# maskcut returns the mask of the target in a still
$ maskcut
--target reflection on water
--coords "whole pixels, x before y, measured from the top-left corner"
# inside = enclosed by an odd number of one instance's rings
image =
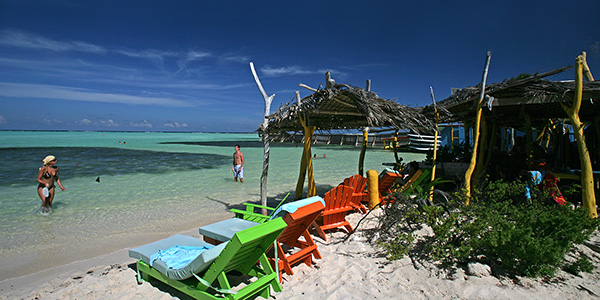
[[[119,175],[135,173],[144,173],[159,174],[180,171],[208,169],[230,163],[230,156],[214,154],[184,153],[111,148],[64,147],[56,147],[51,149],[51,154],[57,157],[61,176],[76,177],[86,176]],[[42,158],[49,154],[48,148],[0,148],[0,156],[6,163],[0,164],[0,185],[9,185],[34,184]]]

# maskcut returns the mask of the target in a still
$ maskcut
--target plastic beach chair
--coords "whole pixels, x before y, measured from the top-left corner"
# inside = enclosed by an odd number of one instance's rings
[[[431,169],[420,169],[414,173],[411,177],[400,189],[401,192],[416,193],[423,193],[423,185],[431,179]]]
[[[352,199],[350,205],[357,211],[364,213],[368,212],[366,208],[361,202],[368,202],[368,193],[366,190],[367,178],[357,174],[352,176],[344,179],[343,183],[340,185],[344,185],[353,188]]]
[[[277,240],[276,244],[277,250],[279,277],[281,282],[283,272],[290,275],[294,275],[292,267],[300,263],[304,263],[308,266],[312,266],[312,257],[318,260],[322,258],[314,242],[307,229],[321,213],[325,208],[323,200],[319,196],[289,203],[281,207],[281,213],[272,216],[276,218],[282,215],[282,219],[286,222],[287,226]],[[199,228],[199,232],[203,235],[205,240],[210,242],[212,241],[223,242],[228,241],[236,230],[256,226],[258,223],[242,219],[233,218]],[[270,260],[274,268],[275,260],[270,258]],[[288,251],[284,251],[283,245],[287,246]],[[293,211],[288,207],[296,207]]]
[[[274,213],[279,209],[290,194],[289,192],[280,202],[275,208],[269,207],[251,203],[242,203],[246,208],[245,210],[231,209],[230,211],[235,213],[235,217],[238,218],[259,223],[263,223],[269,220]],[[268,215],[264,215],[261,213],[256,211],[256,209],[260,210],[265,209],[271,213]]]
[[[350,204],[353,197],[353,188],[343,185],[339,185],[325,194],[324,197],[325,203],[325,209],[313,224],[315,229],[321,238],[326,241],[327,239],[324,231],[341,227],[344,227],[349,233],[353,231],[353,229],[347,220],[345,219],[347,212],[354,209]]]
[[[378,189],[380,193],[380,198],[384,197],[392,193],[396,183],[402,178],[402,174],[396,171],[390,169],[386,169],[380,173],[379,178],[378,185]]]
[[[166,263],[161,260],[151,261],[151,257],[159,250],[168,249],[176,245],[181,246],[211,246],[207,243],[191,237],[178,235],[133,249],[129,250],[129,256],[137,259],[138,283],[142,280],[149,281],[150,277],[157,279],[174,288],[196,299],[216,299],[220,298],[233,299],[245,299],[260,296],[264,298],[269,298],[271,294],[271,286],[275,292],[281,291],[281,286],[265,254],[265,253],[287,226],[281,217],[273,220],[235,233],[230,241],[204,251],[196,258],[183,267],[174,269],[167,267]],[[227,274],[232,271],[253,277],[250,283],[234,292]]]

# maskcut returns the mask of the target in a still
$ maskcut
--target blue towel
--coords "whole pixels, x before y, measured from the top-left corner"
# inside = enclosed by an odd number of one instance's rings
[[[203,252],[211,248],[210,246],[195,247],[189,246],[180,246],[176,245],[166,250],[158,250],[158,252],[151,255],[150,262],[151,267],[154,262],[158,259],[162,260],[166,265],[170,269],[179,269],[186,266],[195,259]]]
[[[314,197],[307,198],[305,199],[292,202],[282,205],[279,209],[274,212],[270,219],[271,220],[272,220],[279,217],[283,217],[286,213],[293,213],[299,208],[316,202],[319,201],[323,204],[323,207],[325,207],[325,203],[323,199],[321,197],[317,196],[312,196]]]
[[[525,187],[525,195],[527,199],[531,199],[531,191],[535,185],[537,185],[541,184],[542,178],[543,180],[544,175],[542,172],[538,171],[528,171],[528,181],[526,186]]]

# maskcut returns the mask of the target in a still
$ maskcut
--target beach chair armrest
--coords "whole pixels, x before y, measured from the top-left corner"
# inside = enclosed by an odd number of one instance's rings
[[[251,203],[244,203],[242,204],[246,206],[246,211],[254,212],[254,210],[255,208],[264,209],[271,211],[272,211],[276,210],[274,208],[260,205]]]

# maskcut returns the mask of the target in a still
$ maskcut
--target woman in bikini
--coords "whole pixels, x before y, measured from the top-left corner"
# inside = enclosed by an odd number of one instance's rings
[[[37,180],[39,184],[37,190],[38,194],[42,201],[42,210],[47,211],[52,210],[52,203],[55,193],[55,181],[63,192],[65,189],[62,185],[59,178],[58,172],[58,168],[56,165],[57,160],[54,156],[50,155],[43,159],[43,166],[39,170]],[[47,197],[45,194],[45,188],[47,188]]]

